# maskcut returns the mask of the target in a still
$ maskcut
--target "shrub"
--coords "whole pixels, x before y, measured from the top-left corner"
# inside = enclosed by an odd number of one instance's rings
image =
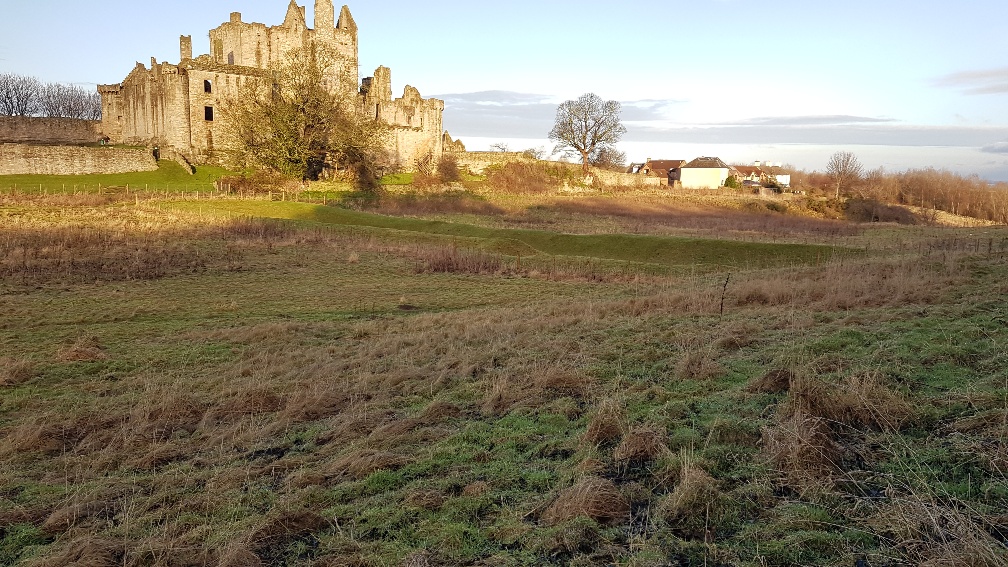
[[[458,166],[457,157],[451,154],[447,154],[442,157],[437,166],[437,172],[442,182],[453,182],[460,181],[462,177]]]
[[[513,193],[545,193],[557,189],[566,181],[574,181],[576,177],[567,166],[560,164],[552,164],[544,162],[510,162],[499,167],[489,168],[487,174],[487,182],[490,187],[499,191]]]

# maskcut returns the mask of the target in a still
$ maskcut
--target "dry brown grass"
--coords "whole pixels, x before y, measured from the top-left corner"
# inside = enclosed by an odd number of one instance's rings
[[[654,461],[667,454],[669,450],[666,444],[666,436],[664,431],[657,428],[644,426],[631,428],[624,436],[619,445],[614,449],[613,456],[616,463],[629,466],[637,466]]]
[[[58,360],[64,362],[94,362],[108,359],[108,356],[104,347],[96,336],[80,336],[70,344],[58,351],[57,356]]]
[[[984,527],[986,520],[967,507],[942,502],[928,495],[910,491],[905,495],[892,497],[875,511],[867,523],[879,533],[893,542],[905,556],[919,565],[931,567],[950,565],[969,567],[1004,567],[1008,564],[1003,543],[996,540]]]
[[[787,485],[802,492],[817,492],[832,486],[834,476],[842,470],[842,449],[828,423],[825,419],[811,415],[802,411],[795,411],[780,418],[776,424],[763,428],[763,449],[770,462],[780,474]]]
[[[121,567],[125,564],[126,552],[126,546],[122,540],[87,536],[80,536],[66,543],[59,552],[49,555],[35,565],[39,567],[63,567],[71,565],[75,567]]]
[[[410,216],[446,214],[502,215],[505,211],[501,208],[469,193],[454,191],[441,192],[398,194],[389,193],[383,194],[375,209],[379,213],[402,216]]]
[[[861,232],[861,228],[846,222],[772,212],[764,206],[765,201],[744,197],[728,203],[729,207],[700,203],[691,203],[675,193],[676,201],[669,199],[672,193],[667,192],[652,197],[642,196],[633,199],[621,194],[619,198],[603,197],[584,197],[573,200],[558,200],[545,207],[559,213],[618,219],[620,228],[630,232],[645,232],[683,230],[698,234],[716,234],[720,235],[758,233],[774,237],[795,238],[801,236],[827,239],[854,236]]]
[[[308,510],[284,510],[266,518],[246,538],[246,544],[259,555],[270,555],[270,551],[273,547],[282,555],[288,543],[324,529],[330,525],[329,521],[314,511]]]
[[[329,466],[326,475],[331,478],[336,479],[348,478],[358,480],[365,478],[375,472],[382,470],[395,470],[408,464],[412,461],[406,456],[390,452],[362,449],[347,453]]]
[[[543,513],[541,519],[546,525],[555,525],[579,517],[586,517],[604,525],[617,525],[629,520],[630,504],[611,481],[597,477],[585,477],[573,486],[562,491]]]
[[[439,509],[443,506],[447,499],[446,495],[441,490],[417,490],[408,494],[404,500],[407,505],[427,510],[435,510]]]
[[[0,357],[0,387],[7,386],[16,386],[24,383],[32,379],[36,374],[35,365],[30,361],[25,359],[9,357]]]
[[[582,441],[593,446],[600,446],[614,443],[620,439],[627,428],[625,409],[622,401],[612,397],[607,397],[601,399],[596,405],[592,416],[582,437]]]
[[[414,269],[415,273],[459,273],[485,275],[495,275],[503,273],[506,268],[506,262],[501,255],[488,253],[484,251],[445,246],[439,247],[427,248],[419,254]]]
[[[661,522],[673,527],[682,527],[691,524],[694,528],[706,524],[708,519],[718,508],[721,495],[717,481],[699,465],[689,451],[683,450],[680,457],[681,468],[675,489],[657,505],[656,516]]]
[[[750,381],[746,387],[746,391],[754,393],[783,393],[788,391],[791,387],[792,380],[795,380],[795,373],[789,369],[775,368],[768,371],[761,376]]]
[[[965,277],[958,261],[961,255],[952,254],[944,257],[889,257],[865,260],[833,259],[816,268],[799,268],[734,276],[727,295],[736,307],[752,306],[765,307],[778,306],[805,307],[825,311],[901,305],[931,302],[944,288]]]
[[[797,377],[791,381],[789,396],[783,408],[784,415],[802,412],[825,419],[829,422],[849,427],[896,431],[913,420],[915,412],[905,396],[888,387],[877,372],[867,372],[844,377],[836,386],[817,378]]]

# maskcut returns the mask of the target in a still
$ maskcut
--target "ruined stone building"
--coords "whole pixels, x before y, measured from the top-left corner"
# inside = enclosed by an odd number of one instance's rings
[[[335,69],[328,83],[348,100],[352,100],[357,112],[375,116],[392,127],[387,149],[401,167],[409,169],[426,156],[441,157],[445,138],[442,125],[443,100],[423,99],[417,89],[407,85],[401,98],[392,98],[390,69],[381,67],[358,84],[358,28],[347,6],[343,6],[336,20],[332,0],[316,0],[314,29],[307,26],[304,8],[291,0],[283,23],[277,26],[243,22],[240,13],[232,13],[229,21],[210,31],[210,54],[193,57],[191,35],[180,38],[180,60],[178,64],[159,63],[152,58],[150,69],[139,62],[122,83],[98,86],[102,97],[103,131],[114,143],[153,145],[173,148],[195,164],[220,161],[222,148],[227,147],[220,109],[227,99],[236,96],[244,83],[262,76],[291,50],[316,44],[326,46],[340,55],[344,69]]]

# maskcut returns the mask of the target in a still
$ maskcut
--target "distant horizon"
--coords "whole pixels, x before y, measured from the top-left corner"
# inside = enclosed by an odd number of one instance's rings
[[[689,158],[715,154],[728,161],[777,160],[805,170],[823,170],[830,153],[851,150],[868,169],[882,167],[891,172],[928,167],[1008,182],[1008,49],[997,33],[977,32],[977,13],[989,22],[1008,20],[1008,3],[980,0],[968,10],[948,10],[945,3],[923,0],[908,10],[901,4],[853,0],[840,8],[793,0],[769,0],[755,7],[739,0],[713,0],[668,8],[666,4],[649,0],[627,1],[615,14],[609,2],[536,3],[520,0],[504,5],[475,5],[455,0],[435,0],[422,6],[396,0],[379,5],[364,3],[348,5],[360,30],[360,77],[368,76],[380,64],[391,68],[395,96],[409,83],[425,96],[445,99],[444,127],[473,150],[487,147],[494,141],[522,140],[552,150],[546,139],[557,104],[587,92],[622,102],[627,133],[619,147],[633,162],[648,157]],[[288,0],[219,0],[211,3],[182,0],[152,19],[145,6],[125,0],[111,0],[95,5],[63,0],[7,6],[0,27],[0,71],[31,75],[43,81],[87,85],[121,82],[139,61],[179,61],[178,36],[192,35],[195,55],[209,52],[205,33],[228,20],[231,11],[243,12],[243,20],[278,25],[283,19]],[[302,0],[311,26],[315,2]],[[658,18],[668,25],[640,24]]]

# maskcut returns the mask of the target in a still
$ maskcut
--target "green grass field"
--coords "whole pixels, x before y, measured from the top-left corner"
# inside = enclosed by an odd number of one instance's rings
[[[1008,539],[1008,271],[1006,230],[859,228],[856,242],[875,242],[868,252],[846,236],[831,245],[788,244],[781,235],[752,231],[745,242],[656,233],[592,234],[510,227],[495,216],[464,224],[433,215],[389,216],[294,202],[29,196],[0,194],[0,565],[780,565],[1005,565]],[[567,226],[586,226],[596,213],[578,212]]]

